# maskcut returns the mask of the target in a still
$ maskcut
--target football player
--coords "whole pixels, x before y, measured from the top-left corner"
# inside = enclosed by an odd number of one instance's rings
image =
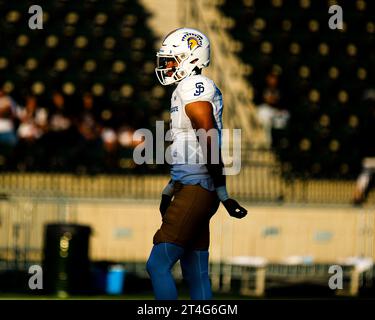
[[[170,270],[179,259],[183,276],[189,285],[191,299],[210,299],[212,295],[208,271],[209,251],[209,223],[221,201],[231,217],[242,218],[247,214],[246,209],[240,206],[238,202],[228,196],[220,151],[221,141],[223,103],[221,92],[212,80],[202,75],[202,69],[210,64],[210,40],[199,30],[187,28],[180,28],[169,33],[165,38],[157,55],[156,75],[162,85],[177,85],[171,97],[171,107],[170,111],[172,143],[171,150],[171,179],[162,192],[160,207],[162,222],[153,239],[154,245],[147,263],[147,270],[150,275],[156,299],[178,299],[177,290]],[[196,132],[217,133],[198,136]]]

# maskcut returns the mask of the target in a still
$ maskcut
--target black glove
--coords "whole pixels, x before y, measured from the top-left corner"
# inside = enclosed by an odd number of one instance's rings
[[[162,216],[163,217],[165,213],[171,202],[172,198],[173,197],[163,194],[162,195],[161,201],[160,203],[159,210]]]
[[[247,215],[247,210],[239,205],[239,203],[235,200],[230,198],[224,201],[223,200],[223,204],[230,216],[241,219]]]

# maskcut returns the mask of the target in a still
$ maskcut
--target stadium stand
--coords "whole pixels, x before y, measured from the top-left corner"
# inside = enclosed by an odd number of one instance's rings
[[[235,0],[233,1],[217,1],[218,6],[223,14],[231,20],[227,27],[231,34],[241,45],[238,49],[238,54],[251,72],[248,76],[248,80],[253,86],[256,105],[262,104],[265,92],[275,96],[273,108],[290,112],[288,126],[283,130],[273,130],[273,147],[283,164],[283,173],[316,178],[353,178],[359,172],[361,159],[370,152],[370,137],[375,135],[373,130],[375,121],[370,115],[370,107],[374,105],[373,92],[375,57],[373,48],[375,27],[373,17],[374,7],[373,1],[321,1],[299,0],[286,1],[278,0]],[[344,8],[344,29],[331,30],[328,26],[329,16],[328,11],[329,6],[336,3]],[[270,76],[277,79],[270,82]],[[276,83],[276,87],[272,87],[271,83]]]
[[[88,0],[82,1],[50,0],[43,2],[43,29],[30,30],[27,23],[31,15],[27,12],[32,1],[12,2],[0,1],[0,39],[8,45],[0,47],[0,94],[8,111],[1,114],[1,118],[6,118],[13,123],[12,132],[16,144],[1,143],[1,171],[34,171],[108,173],[136,169],[130,160],[134,146],[130,133],[139,128],[154,128],[156,120],[160,120],[167,105],[165,88],[156,83],[154,75],[154,49],[155,37],[146,23],[150,15],[136,0]]]

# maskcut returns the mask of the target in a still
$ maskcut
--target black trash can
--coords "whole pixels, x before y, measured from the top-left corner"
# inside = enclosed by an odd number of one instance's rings
[[[91,230],[89,226],[74,224],[59,224],[49,224],[45,226],[43,260],[43,284],[46,293],[59,294],[59,295],[88,293],[90,290],[90,272],[89,249],[89,241]]]

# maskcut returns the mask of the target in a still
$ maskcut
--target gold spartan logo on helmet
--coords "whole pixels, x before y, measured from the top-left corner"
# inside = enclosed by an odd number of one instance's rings
[[[193,37],[189,37],[187,40],[188,42],[188,46],[190,50],[194,49],[197,46],[199,46],[199,43],[197,38]]]

